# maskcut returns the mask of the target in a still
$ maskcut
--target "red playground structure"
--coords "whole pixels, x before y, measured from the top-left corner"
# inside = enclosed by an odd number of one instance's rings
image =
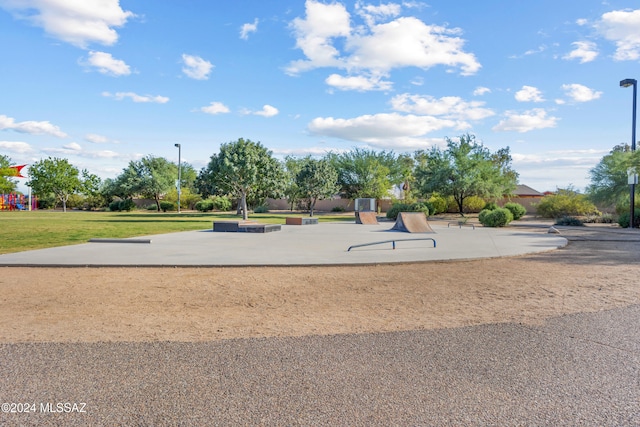
[[[0,211],[3,211],[7,210],[11,211],[18,210],[37,210],[37,197],[32,197],[31,204],[31,209],[29,206],[29,197],[21,194],[9,193],[11,194],[0,194]]]

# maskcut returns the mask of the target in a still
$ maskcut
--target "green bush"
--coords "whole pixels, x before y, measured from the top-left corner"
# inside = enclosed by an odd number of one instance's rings
[[[563,216],[565,217],[558,218],[555,223],[555,225],[568,226],[584,226],[584,222],[579,219],[575,217],[569,216]]]
[[[514,220],[518,220],[523,217],[526,213],[526,209],[520,204],[513,202],[508,202],[510,203],[506,203],[503,207],[511,212]]]
[[[490,227],[503,227],[509,224],[513,220],[513,216],[511,212],[507,209],[503,208],[498,208],[494,210],[484,210],[480,212],[479,216],[479,220],[483,226]]]
[[[430,198],[426,201],[429,206],[431,216],[432,215],[436,215],[440,213],[443,213],[447,211],[447,200],[443,197],[437,193],[433,193]]]
[[[629,224],[630,212],[626,211],[628,212],[621,213],[618,218],[618,223],[621,227],[625,228],[629,228]],[[638,227],[640,223],[640,211],[638,210],[634,210],[634,227]]]
[[[253,210],[254,213],[268,213],[269,211],[268,206],[264,205],[262,205],[255,207]]]
[[[331,210],[331,212],[345,212],[345,208],[342,206],[334,206]]]
[[[387,211],[386,216],[388,219],[395,220],[400,212],[424,212],[428,217],[429,213],[429,208],[427,204],[419,202],[411,204],[399,203],[394,203],[391,208]]]
[[[153,211],[157,211],[157,205],[155,204],[150,204],[146,206],[146,210]]]
[[[213,209],[220,211],[230,211],[232,208],[232,203],[230,199],[228,197],[224,196],[212,196],[211,199],[213,203]]]
[[[109,210],[114,212],[121,211],[130,211],[135,209],[136,207],[135,203],[130,199],[126,199],[122,200],[116,200],[112,201],[109,205]]]
[[[483,210],[487,210],[492,211],[498,208],[499,206],[494,202],[487,202],[484,207]]]
[[[177,210],[177,207],[175,203],[167,201],[163,201],[161,202],[160,203],[160,209],[164,212],[170,211]]]
[[[212,211],[214,208],[214,204],[213,200],[209,199],[205,199],[207,200],[202,200],[197,202],[194,207],[197,210],[201,212],[205,212]]]
[[[566,216],[584,216],[598,213],[596,206],[588,200],[586,195],[580,194],[570,189],[559,190],[556,194],[543,197],[541,201],[536,206],[538,215],[548,218],[560,218]]]

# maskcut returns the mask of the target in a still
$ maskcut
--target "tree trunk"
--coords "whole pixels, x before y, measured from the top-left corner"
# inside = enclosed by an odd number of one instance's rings
[[[315,197],[314,199],[310,199],[309,203],[310,211],[310,217],[313,217],[314,209],[316,201]]]
[[[155,200],[157,208],[157,212],[161,212],[160,203],[159,198],[157,197],[155,197]]]
[[[243,192],[242,195],[241,200],[242,216],[245,221],[248,219],[247,206],[246,197],[246,193]]]

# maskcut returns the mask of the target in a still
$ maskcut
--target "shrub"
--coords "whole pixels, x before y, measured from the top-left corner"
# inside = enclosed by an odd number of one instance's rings
[[[624,212],[619,215],[618,219],[618,223],[621,227],[625,228],[629,227],[629,224],[630,212]],[[640,211],[638,210],[634,210],[634,227],[638,227],[640,223]]]
[[[160,202],[160,209],[164,212],[176,210],[177,208],[175,203],[167,201],[164,201]]]
[[[504,208],[498,208],[494,210],[484,210],[480,212],[479,219],[482,225],[488,227],[503,227],[509,224],[513,220],[513,216],[509,210]]]
[[[123,200],[116,200],[112,201],[109,205],[109,210],[112,211],[130,211],[135,209],[136,207],[135,203],[130,199],[125,199]]]
[[[426,201],[429,206],[430,212],[431,215],[435,215],[441,213],[447,212],[447,200],[443,197],[437,193],[433,193],[430,198]]]
[[[201,212],[205,212],[212,211],[214,208],[214,204],[213,200],[209,199],[205,200],[198,201],[195,205],[195,209]]]
[[[146,206],[146,210],[153,211],[157,211],[157,205],[155,204],[150,204]]]
[[[255,207],[253,210],[254,213],[268,213],[269,211],[268,206],[264,205],[262,205]]]
[[[511,202],[504,204],[504,208],[509,210],[512,214],[514,220],[518,220],[523,217],[526,213],[526,209],[520,204],[512,202]]]
[[[498,208],[499,206],[494,202],[487,202],[484,207],[483,210],[487,210],[492,211]]]
[[[402,203],[394,203],[392,207],[387,211],[386,216],[388,219],[395,220],[400,212],[424,212],[428,217],[429,213],[429,208],[426,203],[419,203],[408,204]]]
[[[224,196],[212,196],[211,199],[213,203],[213,209],[220,211],[230,211],[232,208],[232,203],[230,199],[228,197]]]
[[[342,206],[335,206],[330,210],[333,212],[345,212],[345,208]]]
[[[569,188],[564,190],[558,190],[557,194],[546,196],[536,205],[538,215],[548,218],[560,218],[566,216],[584,216],[590,214],[594,214],[598,212],[596,206],[588,200],[586,196],[578,193]]]
[[[575,217],[569,216],[563,216],[565,217],[558,218],[555,223],[555,225],[568,226],[584,226],[584,222],[579,219]]]

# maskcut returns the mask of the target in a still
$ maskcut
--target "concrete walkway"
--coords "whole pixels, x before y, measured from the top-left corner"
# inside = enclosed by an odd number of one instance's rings
[[[392,221],[376,225],[362,225],[351,223],[323,223],[316,225],[282,225],[282,231],[261,234],[255,233],[223,233],[210,230],[184,232],[125,239],[120,243],[92,243],[0,255],[0,266],[226,266],[249,265],[335,265],[415,262],[512,256],[552,250],[567,245],[567,240],[560,236],[546,233],[547,229],[491,228],[450,225],[442,222],[430,224],[436,233],[405,233],[391,230]],[[396,250],[390,242],[348,250],[350,246],[396,239]],[[150,243],[125,243],[148,238]]]

